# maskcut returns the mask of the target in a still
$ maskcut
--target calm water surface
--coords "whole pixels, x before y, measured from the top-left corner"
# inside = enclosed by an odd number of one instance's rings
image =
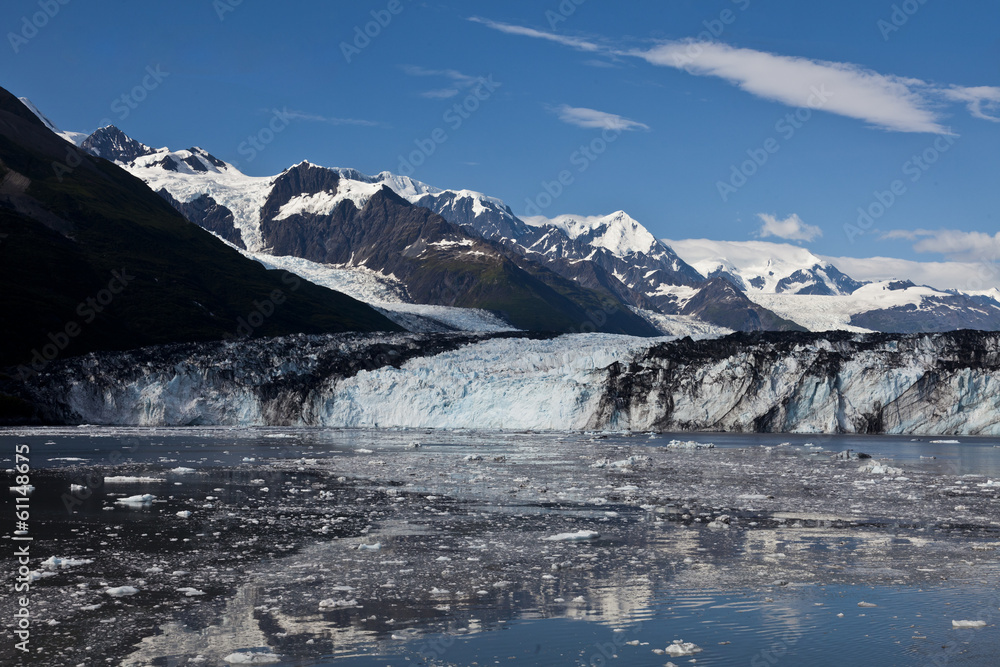
[[[0,664],[225,665],[225,658],[269,660],[278,665],[665,665],[996,665],[1000,654],[998,566],[1000,530],[1000,443],[997,439],[743,434],[625,435],[282,429],[78,429],[0,430],[4,467],[12,468],[14,445],[28,444],[33,472],[32,510],[37,601],[33,646],[42,651],[27,662],[7,644],[0,648]],[[831,454],[846,449],[865,453],[899,471],[885,478],[857,472],[859,462],[832,462]],[[42,563],[48,556],[94,561],[48,573]],[[702,649],[693,655],[673,656],[661,652],[679,638]],[[667,446],[674,439],[715,444],[715,449],[677,451]],[[578,541],[551,541],[556,534],[587,529],[596,537]],[[135,596],[112,598],[104,590],[127,583],[140,590]],[[984,620],[982,629],[953,629],[952,620]],[[146,494],[155,499],[142,505],[121,504],[122,498]],[[3,565],[13,574],[8,528]],[[13,503],[7,498],[5,526],[12,527]],[[94,633],[109,635],[104,649]]]

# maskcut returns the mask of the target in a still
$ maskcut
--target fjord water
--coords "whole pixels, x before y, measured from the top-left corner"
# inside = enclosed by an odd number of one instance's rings
[[[226,665],[240,660],[285,665],[525,664],[530,665],[682,665],[907,664],[993,665],[999,649],[1000,443],[996,439],[724,434],[663,435],[282,429],[84,429],[10,429],[0,432],[5,468],[12,468],[15,444],[29,445],[34,489],[31,495],[33,648],[42,650],[27,661],[7,642],[0,650],[2,664]],[[874,473],[830,455],[848,448],[869,454],[890,472]],[[702,651],[675,657],[662,652],[680,638]],[[952,620],[983,620],[984,629],[954,629]],[[4,627],[10,629],[13,599],[3,601]],[[106,591],[131,585],[137,593],[116,598]],[[10,549],[4,549],[4,570],[16,572]],[[78,561],[69,566],[43,564],[49,557]],[[148,494],[148,501],[119,502]]]

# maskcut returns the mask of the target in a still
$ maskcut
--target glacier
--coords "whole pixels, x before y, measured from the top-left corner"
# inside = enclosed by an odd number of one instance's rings
[[[1000,394],[996,372],[1000,366],[1000,333],[962,331],[939,334],[739,333],[720,338],[637,338],[604,334],[548,335],[515,333],[298,336],[156,347],[126,352],[98,353],[54,363],[46,372],[5,391],[31,403],[45,422],[151,426],[191,425],[369,427],[511,430],[689,431],[999,435]]]

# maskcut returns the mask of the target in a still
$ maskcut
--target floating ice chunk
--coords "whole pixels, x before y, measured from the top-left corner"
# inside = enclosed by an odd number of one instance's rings
[[[952,627],[956,629],[963,628],[981,628],[987,625],[986,621],[978,620],[952,620]]]
[[[380,542],[373,544],[361,544],[358,546],[358,550],[365,551],[377,551],[381,550],[382,546]]]
[[[721,530],[728,529],[730,526],[731,519],[729,515],[720,515],[715,519],[711,522],[707,524],[707,527],[714,530]]]
[[[855,452],[851,449],[846,449],[832,456],[836,460],[851,460],[870,459],[871,455],[860,452]]]
[[[188,518],[192,516],[192,512],[188,510],[183,510],[185,511],[180,511],[176,512],[176,516],[180,517],[181,518]]]
[[[188,597],[192,597],[205,595],[205,592],[191,587],[182,587],[177,589],[177,591],[183,593]]]
[[[141,506],[150,505],[155,498],[152,494],[141,494],[118,499],[115,502],[119,504],[131,506]]]
[[[77,484],[71,484],[70,487],[71,492],[81,492],[85,490],[87,488],[83,485]]]
[[[231,664],[271,664],[279,662],[280,658],[276,655],[269,648],[260,650],[243,650],[232,653],[224,657],[223,660]]]
[[[860,602],[859,602],[857,606],[863,608],[873,608],[877,607],[877,604],[862,601]]]
[[[357,599],[338,600],[340,599],[327,598],[319,602],[319,609],[328,609],[350,607],[358,607]]]
[[[930,444],[960,444],[960,441],[951,439],[949,440],[934,440],[930,441]]]
[[[599,538],[600,534],[595,531],[581,530],[573,533],[562,533],[543,538],[544,541],[580,541],[591,540]]]
[[[140,591],[136,588],[131,586],[122,586],[118,587],[110,587],[105,589],[104,593],[112,597],[124,597],[134,595]]]
[[[702,651],[703,649],[691,642],[685,642],[681,639],[677,639],[664,650],[666,654],[676,657],[693,655]]]
[[[680,450],[692,450],[711,449],[715,448],[715,443],[701,443],[693,441],[686,441],[672,440],[664,446],[669,449]]]
[[[858,469],[863,472],[867,472],[871,474],[892,475],[898,475],[903,473],[902,469],[891,467],[875,461],[870,461],[862,466]]]
[[[166,481],[165,479],[146,476],[108,476],[104,478],[104,484],[128,483],[157,483]]]
[[[615,468],[625,468],[640,465],[649,465],[653,460],[647,456],[635,455],[624,459],[613,461],[607,458],[601,460],[596,462],[589,467],[599,469],[610,467]]]
[[[177,467],[168,471],[171,473],[178,474],[180,475],[189,474],[196,472],[196,470],[192,468],[186,467]]]
[[[53,556],[42,562],[43,566],[50,569],[64,569],[93,563],[93,559],[84,559],[62,558]]]
[[[359,448],[355,450],[356,453],[365,454],[370,454],[374,453],[373,450],[365,448]]]

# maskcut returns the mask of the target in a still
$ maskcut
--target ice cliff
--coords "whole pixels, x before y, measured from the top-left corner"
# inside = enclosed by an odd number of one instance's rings
[[[43,422],[133,425],[293,425],[339,427],[408,427],[545,430],[606,430],[908,433],[915,434],[1000,434],[1000,394],[996,372],[1000,366],[1000,333],[961,331],[929,335],[778,333],[734,334],[720,339],[655,340],[598,334],[557,336],[432,334],[293,336],[274,339],[166,346],[128,352],[95,354],[55,363],[22,385],[10,383],[0,389],[32,404]]]

